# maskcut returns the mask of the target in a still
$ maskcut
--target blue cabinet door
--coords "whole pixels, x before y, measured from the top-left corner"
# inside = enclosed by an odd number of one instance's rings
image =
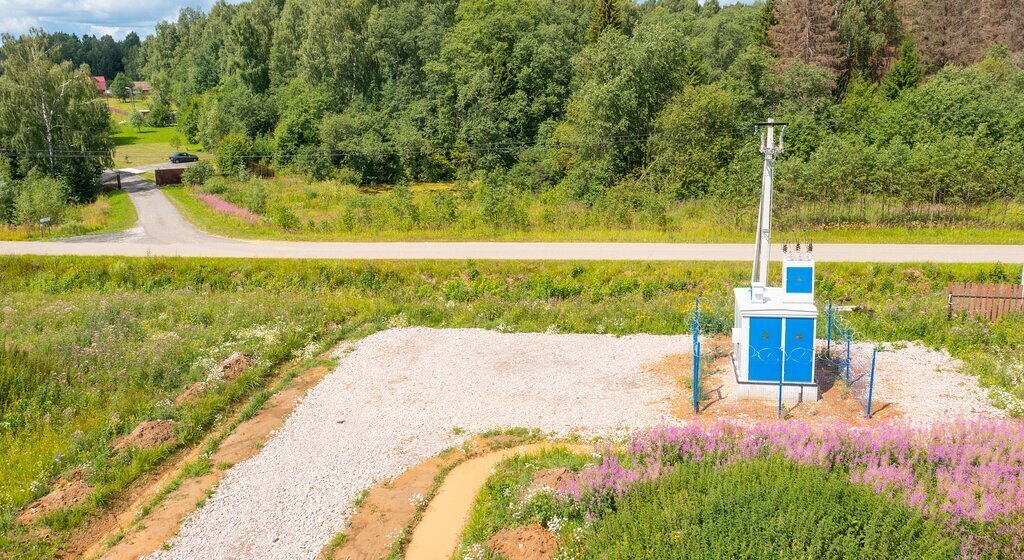
[[[813,293],[813,284],[814,276],[812,267],[789,267],[786,271],[786,289],[787,293],[800,294],[809,294]]]
[[[786,342],[785,375],[784,380],[787,382],[808,383],[812,381],[813,354],[814,350],[814,318],[786,318]]]
[[[749,364],[748,373],[750,381],[779,381],[782,371],[782,318],[751,317],[750,321],[749,338]]]

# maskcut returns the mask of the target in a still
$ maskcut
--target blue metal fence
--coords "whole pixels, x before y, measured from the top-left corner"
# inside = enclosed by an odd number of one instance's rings
[[[818,359],[821,364],[835,369],[835,373],[844,382],[863,409],[867,418],[871,418],[872,413],[877,351],[877,346],[864,342],[859,342],[856,332],[835,306],[830,301],[825,309],[826,317],[826,343],[824,351]]]
[[[693,326],[692,331],[693,340],[692,344],[693,370],[691,383],[692,385],[692,391],[693,409],[695,414],[699,414],[700,385],[701,371],[701,352],[700,329],[700,299],[696,298],[693,316]]]

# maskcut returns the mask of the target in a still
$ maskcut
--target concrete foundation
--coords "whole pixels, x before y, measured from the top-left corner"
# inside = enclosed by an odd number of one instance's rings
[[[778,384],[765,383],[738,382],[736,395],[740,398],[748,398],[774,401],[778,401],[779,388]],[[816,402],[819,398],[819,393],[817,385],[784,384],[782,389],[784,402]]]

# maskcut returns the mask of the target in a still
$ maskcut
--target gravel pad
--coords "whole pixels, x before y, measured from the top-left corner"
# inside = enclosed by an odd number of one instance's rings
[[[562,433],[573,431],[604,435],[624,433],[656,423],[668,414],[673,388],[671,380],[646,372],[644,366],[671,354],[690,352],[690,336],[625,336],[527,333],[505,334],[485,330],[408,328],[380,332],[358,342],[350,352],[341,354],[339,367],[314,388],[258,455],[230,469],[212,497],[186,521],[168,549],[154,553],[153,558],[282,558],[314,558],[329,539],[342,529],[358,494],[376,481],[388,479],[479,432],[498,427],[523,426]],[[462,436],[452,432],[457,427],[466,431]]]

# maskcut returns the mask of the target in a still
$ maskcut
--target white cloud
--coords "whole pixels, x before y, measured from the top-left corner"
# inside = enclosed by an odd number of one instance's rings
[[[62,31],[73,33],[98,35],[109,34],[119,39],[131,31],[135,31],[141,36],[151,34],[157,21],[175,17],[181,7],[192,6],[208,9],[215,0],[195,0],[185,3],[181,0],[81,0],[74,2],[51,0],[0,0],[0,31],[17,35],[25,32],[34,27],[42,28],[49,32]]]

